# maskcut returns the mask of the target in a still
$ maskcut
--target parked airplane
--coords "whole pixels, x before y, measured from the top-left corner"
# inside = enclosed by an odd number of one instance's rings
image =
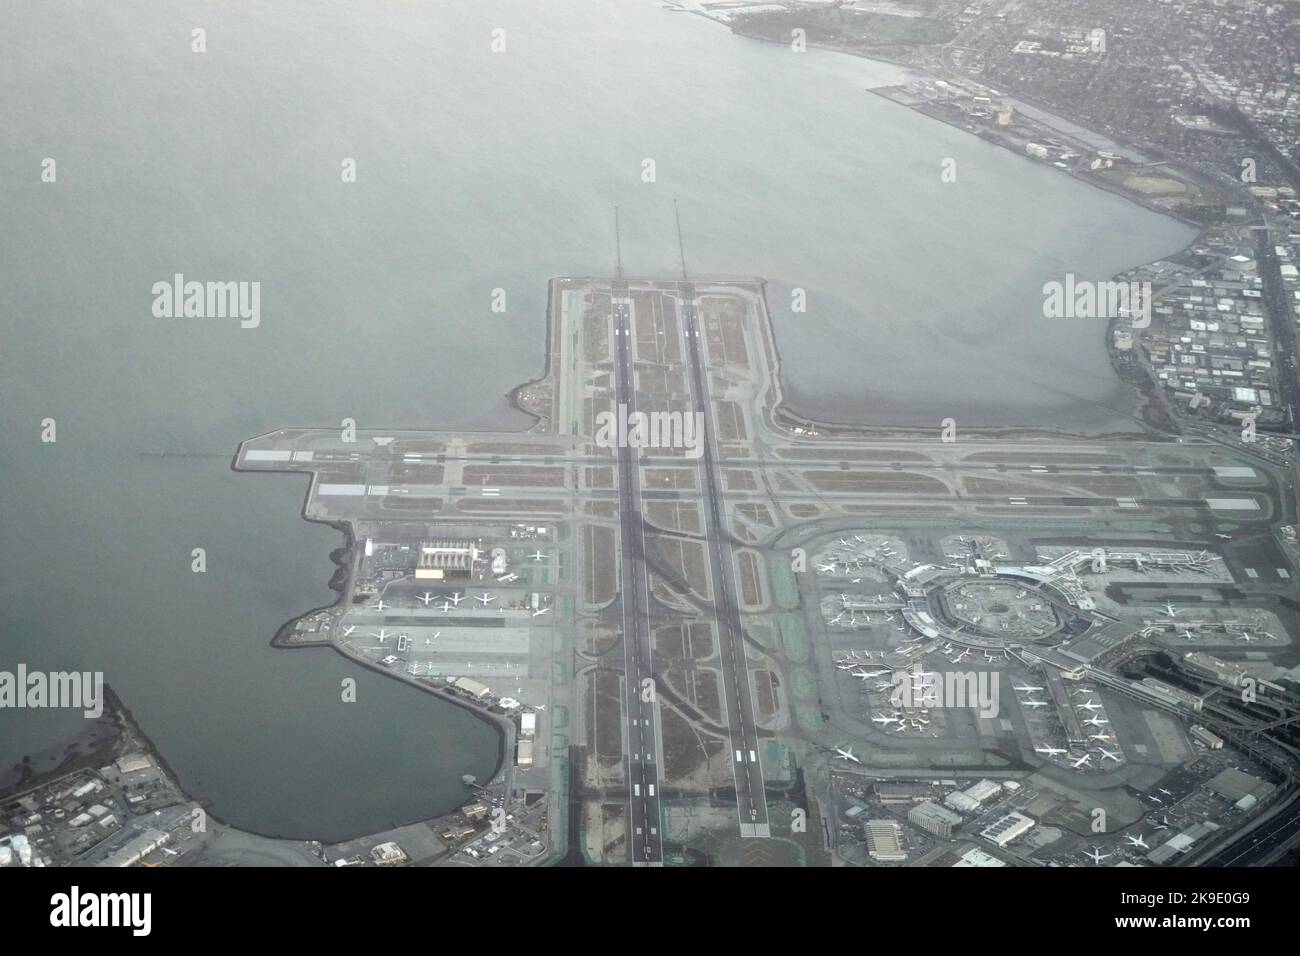
[[[495,596],[489,594],[486,591],[484,594],[476,596],[476,600],[486,607],[490,602],[496,599]]]
[[[460,602],[465,598],[463,592],[454,592],[450,599],[451,603],[458,607]]]
[[[1020,692],[1031,693],[1044,690],[1045,688],[1037,686],[1021,685],[1013,685],[1013,690]]]
[[[547,613],[551,610],[548,606],[534,611],[532,615],[534,617],[540,616]]]
[[[1083,724],[1098,727],[1105,725],[1109,723],[1108,719],[1092,717],[1082,721]]]
[[[1034,708],[1034,709],[1047,706],[1047,703],[1033,700],[1029,700],[1027,701],[1022,701],[1021,706],[1025,707]]]
[[[1109,759],[1115,762],[1120,762],[1120,756],[1115,752],[1110,751],[1103,748],[1099,748],[1103,760]]]
[[[433,638],[426,638],[425,643],[426,647],[427,646],[431,645],[433,641],[440,637],[440,631],[436,632]]]
[[[546,555],[542,553],[539,548],[535,553],[529,556],[534,562],[539,562],[545,559]]]
[[[1177,615],[1177,609],[1170,603],[1166,603],[1165,609],[1162,613],[1166,616],[1174,619]]]
[[[356,629],[356,625],[350,625],[344,627],[342,631],[343,636],[350,636]]]
[[[1243,631],[1238,635],[1238,639],[1246,642],[1250,642],[1257,639],[1245,631]]]
[[[370,636],[377,638],[380,643],[385,643],[388,638],[393,635],[382,628],[378,634],[373,634]]]
[[[1136,836],[1130,835],[1125,835],[1125,839],[1129,841],[1132,846],[1144,849],[1150,849],[1140,834]]]
[[[891,672],[887,669],[877,669],[870,671],[854,671],[852,675],[863,680],[881,676]]]
[[[452,606],[449,602],[445,601],[440,608],[442,612],[446,613],[450,612]]]
[[[950,660],[950,663],[959,663],[965,659],[970,653],[970,649],[968,648],[962,650],[960,654]]]
[[[427,607],[434,600],[435,596],[432,592],[425,592],[419,596],[419,600]]]
[[[838,758],[848,760],[860,764],[859,758],[853,754],[851,747],[847,749],[841,749],[837,747],[835,749]]]
[[[883,715],[876,715],[871,718],[872,721],[886,726],[890,724],[902,724],[902,718]]]
[[[1111,854],[1102,854],[1098,848],[1093,848],[1090,852],[1085,851],[1084,855],[1092,859],[1095,865],[1100,865],[1101,860],[1108,858]]]
[[[1067,749],[1048,747],[1036,747],[1035,750],[1038,753],[1045,754],[1049,756],[1053,756],[1067,753]]]
[[[370,608],[378,610],[382,612],[385,608],[391,605],[386,605],[381,598],[376,605],[371,605]]]
[[[1080,709],[1084,709],[1089,711],[1093,711],[1103,709],[1101,705],[1096,703],[1090,699],[1088,702],[1081,704],[1076,704],[1075,706]]]
[[[1159,791],[1167,796],[1173,796],[1172,792],[1164,788],[1158,788]]]
[[[1083,766],[1091,766],[1092,754],[1086,753],[1077,759],[1072,765],[1073,768],[1077,769]]]
[[[1194,636],[1190,630],[1191,629],[1185,629],[1183,633],[1185,638],[1189,641],[1194,640]]]
[[[1112,738],[1111,734],[1103,734],[1099,733],[1088,736],[1088,740],[1095,740],[1101,742],[1111,742]]]

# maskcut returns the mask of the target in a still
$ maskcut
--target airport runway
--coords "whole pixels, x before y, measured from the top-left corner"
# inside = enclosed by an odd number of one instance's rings
[[[634,865],[662,865],[663,856],[658,798],[659,784],[656,750],[657,712],[657,689],[653,667],[648,602],[648,584],[637,450],[622,442],[617,450],[620,497],[620,571],[625,663],[625,701],[627,720],[628,775],[632,857]],[[635,410],[635,386],[630,354],[631,335],[630,300],[614,298],[616,401],[625,406],[629,415]]]
[[[743,632],[735,596],[734,565],[729,535],[723,519],[725,511],[721,477],[717,467],[716,435],[712,404],[700,350],[699,332],[692,287],[682,282],[681,310],[686,349],[690,362],[694,412],[702,413],[704,423],[702,453],[698,461],[704,477],[703,492],[714,581],[714,598],[719,638],[719,649],[733,755],[741,836],[764,837],[771,835],[761,767],[758,756],[758,740]]]

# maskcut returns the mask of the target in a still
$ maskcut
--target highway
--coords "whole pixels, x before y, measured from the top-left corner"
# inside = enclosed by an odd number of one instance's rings
[[[662,865],[663,855],[658,797],[659,783],[657,756],[657,687],[653,668],[648,601],[649,586],[645,561],[644,521],[642,515],[638,450],[621,443],[617,449],[620,499],[620,572],[625,664],[624,694],[627,723],[628,774],[632,860],[635,865]],[[635,410],[635,382],[630,352],[631,346],[630,300],[615,298],[613,318],[616,360],[616,397],[630,416]]]
[[[738,610],[730,536],[724,523],[725,505],[722,480],[717,465],[715,422],[700,343],[693,288],[689,283],[679,283],[682,294],[680,305],[687,353],[690,359],[693,409],[703,420],[702,453],[698,461],[704,481],[702,488],[706,513],[720,656],[737,794],[737,803],[741,836],[768,837],[770,830],[756,728],[743,631]]]

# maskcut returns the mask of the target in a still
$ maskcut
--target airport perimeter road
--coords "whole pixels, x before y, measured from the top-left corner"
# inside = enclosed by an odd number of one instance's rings
[[[621,441],[617,450],[621,523],[620,572],[625,662],[625,707],[627,718],[628,773],[632,858],[634,864],[662,865],[663,857],[660,827],[658,764],[656,758],[657,688],[653,671],[648,602],[648,592],[638,454],[638,450]],[[635,409],[635,387],[631,356],[631,299],[615,297],[613,315],[617,401],[631,414]]]
[[[701,414],[704,424],[700,462],[704,478],[703,487],[714,595],[728,722],[730,729],[741,836],[768,837],[770,830],[762,772],[758,755],[758,741],[743,632],[737,605],[731,540],[724,523],[725,505],[717,462],[713,409],[702,358],[693,286],[680,282],[683,328],[690,364],[694,411]]]

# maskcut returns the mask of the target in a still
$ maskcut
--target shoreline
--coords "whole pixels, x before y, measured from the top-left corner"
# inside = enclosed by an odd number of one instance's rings
[[[308,516],[307,510],[311,494],[312,476],[307,474],[307,489],[299,515],[302,520],[332,528],[345,536],[344,546],[330,552],[330,559],[338,566],[328,586],[338,594],[333,603],[312,608],[294,616],[282,623],[268,643],[278,650],[317,649],[331,649],[349,662],[423,692],[465,710],[497,732],[498,742],[496,764],[487,781],[479,786],[489,786],[503,776],[507,768],[508,749],[514,733],[513,722],[507,717],[496,715],[475,706],[468,700],[437,687],[415,680],[409,680],[387,668],[349,654],[331,640],[291,641],[285,637],[299,621],[314,614],[343,606],[351,583],[350,558],[355,552],[355,534],[351,523],[344,521],[324,521]],[[339,843],[382,832],[397,826],[413,825],[428,819],[434,819],[452,811],[454,807],[424,817],[389,825],[328,842]],[[211,814],[219,822],[243,832],[278,840],[296,840],[289,837],[271,835],[234,826]],[[237,452],[230,462],[230,469],[237,474],[251,473],[239,468]]]
[[[1111,317],[1103,333],[1103,346],[1118,386],[1131,388],[1135,395],[1128,412],[1115,414],[1132,419],[1140,430],[1133,432],[1088,434],[1021,425],[1003,426],[968,426],[962,432],[996,438],[1021,438],[1063,436],[1082,441],[1107,440],[1175,440],[1183,434],[1182,422],[1173,414],[1156,384],[1152,380],[1149,365],[1139,357],[1134,363],[1143,375],[1140,384],[1127,377],[1112,342],[1119,319]],[[1075,181],[1123,199],[1147,211],[1181,223],[1197,232],[1182,248],[1156,260],[1135,263],[1114,276],[1183,255],[1200,243],[1213,226],[1170,211],[1103,179],[1052,166]],[[772,410],[775,423],[794,421],[803,427],[814,427],[866,436],[882,431],[889,437],[904,437],[922,430],[918,428],[897,430],[892,426],[859,426],[804,415],[782,399]],[[909,79],[952,82],[932,69],[897,60],[882,53],[869,53],[809,40],[807,48],[887,65],[906,72]],[[986,137],[953,121],[891,97],[886,92],[898,88],[898,83],[864,87],[865,92],[981,140],[1036,165],[1051,165],[1029,159],[999,140]],[[1150,152],[1149,147],[1141,147],[1095,130],[1081,122],[1059,115],[1057,110],[1016,92],[1001,97],[1071,125],[1096,138],[1111,140],[1123,148],[1136,153]],[[703,9],[679,8],[727,28],[733,36],[781,47],[783,42],[736,29],[733,21],[722,19]],[[1167,158],[1165,163],[1197,184],[1219,186],[1199,171]],[[1034,116],[1028,116],[1033,124],[1074,140],[1079,137],[1061,130]],[[978,80],[955,74],[963,82],[984,85]],[[1153,406],[1159,409],[1162,422],[1152,419]]]

